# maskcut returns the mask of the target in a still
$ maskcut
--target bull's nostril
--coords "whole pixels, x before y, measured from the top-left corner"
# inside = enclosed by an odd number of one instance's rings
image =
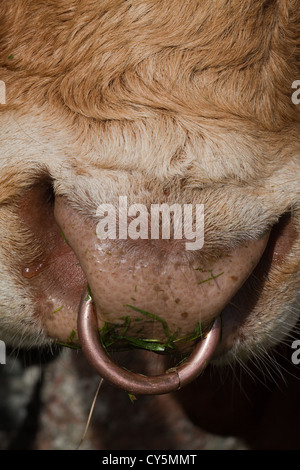
[[[146,395],[163,394],[173,392],[181,388],[196,379],[207,365],[213,354],[219,342],[221,334],[221,321],[220,316],[216,318],[212,328],[204,340],[198,343],[187,361],[179,367],[168,371],[164,374],[150,377],[138,374],[124,369],[115,364],[107,354],[100,341],[98,332],[97,321],[93,306],[92,298],[85,291],[82,298],[79,310],[78,321],[78,333],[82,349],[89,363],[94,367],[101,377],[107,380],[114,385],[133,394],[142,394]]]

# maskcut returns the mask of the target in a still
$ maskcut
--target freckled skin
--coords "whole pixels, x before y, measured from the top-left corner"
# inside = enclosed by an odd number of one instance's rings
[[[137,334],[141,337],[166,340],[165,333],[160,322],[146,321],[140,322],[142,315],[128,306],[130,305],[157,315],[167,322],[171,334],[178,331],[179,336],[190,334],[199,323],[206,325],[220,312],[247,278],[261,257],[269,237],[251,242],[212,262],[201,263],[201,252],[199,252],[199,259],[189,263],[177,253],[162,262],[156,255],[149,257],[146,250],[144,257],[139,254],[138,260],[131,251],[126,250],[126,244],[121,246],[114,240],[98,240],[94,224],[86,221],[66,204],[62,198],[58,198],[55,207],[55,216],[68,242],[76,254],[91,290],[96,305],[99,329],[107,322],[123,323],[123,317],[130,316],[131,321],[128,334]],[[46,320],[47,331],[51,336],[51,322]],[[69,330],[75,327],[70,318]],[[68,321],[66,316],[65,322],[67,327]]]

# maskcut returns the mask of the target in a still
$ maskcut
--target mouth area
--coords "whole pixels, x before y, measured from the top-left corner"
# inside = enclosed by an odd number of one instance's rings
[[[82,350],[91,366],[98,372],[101,377],[110,383],[132,394],[142,394],[144,395],[163,394],[177,391],[195,380],[206,367],[214,353],[220,339],[221,331],[221,320],[218,316],[214,321],[212,327],[202,340],[197,342],[192,353],[181,364],[168,370],[164,373],[157,375],[148,376],[134,372],[118,365],[111,358],[103,344],[103,335],[99,339],[98,323],[91,296],[85,291],[81,301],[78,319],[78,331]]]
[[[39,244],[40,252],[32,259],[25,259],[22,268],[22,275],[36,302],[36,315],[39,316],[48,336],[56,341],[75,346],[79,345],[77,326],[77,316],[82,292],[88,282],[95,299],[99,328],[103,327],[109,341],[113,340],[118,348],[120,336],[134,338],[130,347],[147,346],[155,352],[173,352],[167,346],[177,341],[179,349],[190,349],[194,343],[211,324],[213,319],[222,313],[223,327],[222,342],[215,352],[217,356],[230,349],[245,319],[251,314],[251,310],[262,290],[271,266],[283,262],[295,239],[296,234],[290,213],[282,216],[271,232],[266,234],[249,247],[242,246],[235,254],[230,253],[212,265],[201,263],[197,259],[183,263],[177,252],[172,263],[167,265],[159,259],[152,263],[140,257],[141,252],[137,250],[138,256],[122,254],[122,245],[102,243],[99,251],[99,240],[95,240],[95,230],[88,229],[83,235],[80,227],[85,226],[85,231],[89,222],[76,213],[68,213],[69,207],[63,200],[59,209],[57,201],[50,201],[46,184],[31,190],[21,210],[24,223]],[[87,233],[93,233],[93,239],[88,239]],[[139,344],[138,339],[150,341]],[[195,286],[199,292],[195,296]]]

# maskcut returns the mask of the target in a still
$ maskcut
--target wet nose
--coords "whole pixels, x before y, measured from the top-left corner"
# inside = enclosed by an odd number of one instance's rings
[[[266,245],[268,237],[251,241],[223,254],[209,258],[203,256],[201,249],[192,256],[186,252],[184,243],[173,241],[153,240],[99,240],[94,222],[85,219],[79,212],[75,211],[61,198],[57,201],[55,210],[56,218],[72,248],[75,252],[86,277],[94,302],[99,328],[105,328],[110,341],[122,336],[144,340],[153,339],[153,349],[156,342],[169,345],[171,337],[179,345],[184,343],[184,339],[193,334],[199,325],[204,328],[218,315],[251,273],[261,257]]]

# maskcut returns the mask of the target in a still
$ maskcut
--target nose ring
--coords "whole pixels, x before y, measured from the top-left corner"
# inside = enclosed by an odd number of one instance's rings
[[[98,373],[101,377],[117,387],[135,395],[155,395],[164,394],[177,391],[197,378],[205,368],[209,362],[219,342],[221,334],[221,320],[219,315],[215,320],[211,329],[203,340],[197,342],[193,351],[186,361],[176,368],[173,368],[163,374],[152,376],[147,376],[133,372],[123,368],[115,363],[110,357],[100,341],[96,315],[92,298],[88,295],[86,290],[83,294],[80,304],[78,318],[78,334],[82,350],[89,363]]]

